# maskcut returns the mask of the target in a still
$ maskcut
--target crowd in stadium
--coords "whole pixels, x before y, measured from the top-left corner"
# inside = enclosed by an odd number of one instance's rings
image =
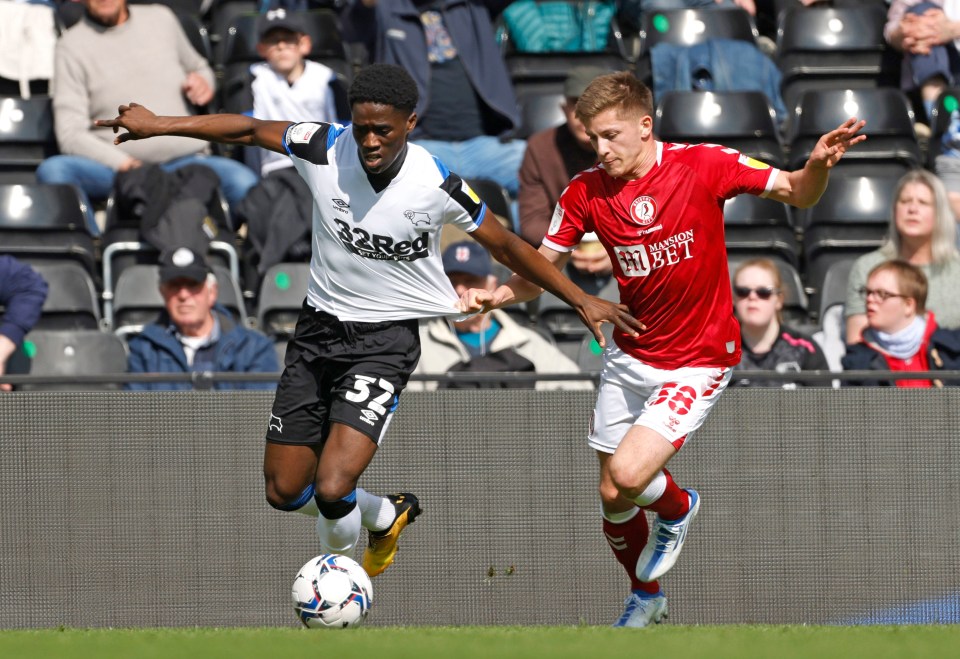
[[[265,120],[351,122],[347,91],[357,72],[372,63],[399,64],[418,84],[417,124],[409,138],[469,183],[503,226],[538,248],[568,180],[597,161],[575,109],[578,97],[597,75],[627,69],[652,88],[656,105],[653,130],[664,143],[719,143],[784,171],[802,166],[820,135],[850,115],[865,118],[868,139],[839,164],[820,203],[803,210],[742,195],[727,203],[726,238],[735,313],[741,324],[742,370],[938,369],[952,363],[950,330],[960,329],[960,260],[955,215],[960,208],[960,118],[953,75],[960,72],[960,21],[940,2],[861,0],[626,0],[619,2],[504,0],[173,0],[156,4],[111,0],[3,2],[4,27],[0,66],[0,252],[9,256],[0,272],[0,374],[45,373],[50,334],[78,345],[78,372],[279,372],[304,297],[311,253],[312,196],[286,154],[175,136],[114,144],[114,132],[92,122],[116,116],[118,106],[134,101],[161,115],[244,114]],[[596,372],[600,365],[596,339],[564,301],[547,293],[534,301],[479,316],[467,324],[435,319],[421,329],[425,355],[417,375],[495,371],[550,373]],[[504,282],[512,274],[456,228],[445,228],[439,244],[451,281],[474,275],[482,288]],[[573,252],[563,272],[587,293],[617,301],[616,258],[589,233]],[[739,386],[801,386],[782,377],[734,379]],[[918,272],[924,285],[895,276],[881,290],[869,282],[885,272],[907,272]],[[183,381],[129,384],[130,388],[190,388]],[[876,320],[893,305],[904,312],[893,325]],[[506,376],[482,386],[535,386]],[[940,380],[896,380],[900,386],[940,386]],[[566,380],[538,385],[577,388],[591,384]],[[227,382],[217,387],[272,386]]]

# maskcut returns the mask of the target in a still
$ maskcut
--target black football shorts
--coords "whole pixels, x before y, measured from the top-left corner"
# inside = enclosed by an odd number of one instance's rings
[[[328,435],[332,423],[343,423],[368,436],[378,445],[398,404],[399,396],[420,358],[420,343],[417,319],[382,322],[342,322],[335,317],[304,304],[299,316],[294,335],[287,347],[284,370],[280,379],[269,421],[266,439],[271,442],[304,445],[321,445]]]

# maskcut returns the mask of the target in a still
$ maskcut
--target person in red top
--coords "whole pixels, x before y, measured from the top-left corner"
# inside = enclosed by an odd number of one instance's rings
[[[908,371],[953,370],[960,366],[960,331],[940,329],[932,312],[925,308],[929,282],[921,269],[903,260],[889,260],[873,268],[868,275],[867,285],[860,290],[866,302],[867,327],[862,332],[861,342],[849,347],[841,362],[845,370],[875,370],[901,372]],[[905,388],[926,388],[944,386],[940,379],[897,379],[894,385]],[[885,381],[849,381],[850,385],[887,385],[892,383]]]
[[[559,200],[539,252],[560,268],[586,232],[595,232],[613,262],[622,301],[646,328],[634,336],[618,330],[605,352],[601,383],[588,442],[598,453],[604,532],[615,555],[629,574],[632,591],[615,626],[641,627],[660,621],[667,613],[667,603],[657,580],[674,565],[701,500],[696,490],[680,488],[664,466],[702,422],[729,381],[732,367],[740,361],[740,331],[734,314],[724,240],[722,208],[726,199],[746,192],[805,208],[817,203],[827,184],[829,173],[849,148],[866,138],[858,133],[865,123],[853,118],[821,137],[802,170],[783,172],[722,146],[661,143],[654,138],[652,92],[628,71],[598,76],[579,98],[576,110],[598,155],[599,164],[575,176]],[[460,306],[469,310],[488,310],[531,299],[541,292],[538,287],[516,276],[493,292],[475,289],[463,293]],[[657,514],[650,543],[644,509]]]

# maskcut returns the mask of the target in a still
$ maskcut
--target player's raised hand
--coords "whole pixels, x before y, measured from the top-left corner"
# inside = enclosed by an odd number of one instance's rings
[[[99,119],[94,122],[94,126],[111,128],[117,136],[113,142],[117,145],[127,141],[147,138],[156,135],[157,116],[145,107],[136,103],[118,106],[118,117],[111,119]],[[128,132],[120,134],[119,128],[125,128]]]
[[[645,325],[636,319],[630,314],[627,306],[599,298],[588,294],[584,305],[577,309],[582,321],[591,331],[601,347],[606,347],[606,342],[601,329],[602,322],[610,322],[621,330],[632,336],[637,336],[641,330],[646,329]]]
[[[859,120],[851,117],[837,128],[824,135],[819,139],[808,160],[809,164],[827,169],[834,167],[840,160],[849,148],[867,139],[866,135],[858,134],[865,125],[865,120]]]

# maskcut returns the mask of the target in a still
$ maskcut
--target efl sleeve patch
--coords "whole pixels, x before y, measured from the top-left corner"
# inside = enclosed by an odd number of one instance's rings
[[[331,146],[329,137],[335,137],[337,133],[331,134],[332,125],[325,123],[308,123],[293,124],[287,128],[284,139],[286,148],[291,155],[315,164],[323,165],[328,164],[328,150]]]

